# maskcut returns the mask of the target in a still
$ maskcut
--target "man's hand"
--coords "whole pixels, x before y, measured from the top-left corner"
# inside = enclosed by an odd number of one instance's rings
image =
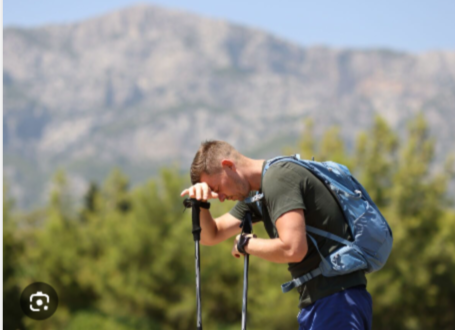
[[[237,248],[238,242],[240,238],[241,235],[237,235],[235,239],[233,248],[232,249],[231,254],[236,258],[240,258],[241,255],[245,255],[243,253],[239,252]],[[253,234],[247,234],[246,237],[256,238],[257,236]]]
[[[218,194],[212,191],[208,185],[204,182],[200,183],[198,183],[182,191],[181,195],[182,197],[186,195],[187,195],[191,198],[194,198],[198,200],[206,201],[210,199],[214,199],[218,198]]]

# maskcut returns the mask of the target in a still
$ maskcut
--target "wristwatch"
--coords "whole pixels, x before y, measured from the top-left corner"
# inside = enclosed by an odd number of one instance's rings
[[[248,254],[245,250],[245,246],[247,245],[249,241],[253,236],[246,236],[246,234],[241,234],[239,238],[239,240],[237,244],[237,250],[243,254],[248,255]]]

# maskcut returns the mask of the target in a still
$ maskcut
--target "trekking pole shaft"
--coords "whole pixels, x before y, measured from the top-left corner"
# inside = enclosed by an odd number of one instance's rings
[[[243,297],[242,318],[242,330],[246,330],[247,312],[247,305],[248,285],[248,279],[249,259],[249,255],[244,256],[244,278]]]
[[[246,330],[247,322],[247,307],[248,285],[248,280],[249,260],[249,256],[247,253],[244,257],[244,282],[243,295],[242,318],[242,330]],[[247,234],[252,234],[252,221],[251,214],[248,210],[244,216],[242,227],[242,233]]]
[[[195,257],[196,279],[196,286],[197,308],[197,330],[202,330],[201,306],[201,300],[200,279],[200,260],[199,241],[195,241]]]
[[[197,200],[193,199],[187,199],[184,203],[185,207],[192,207],[192,230],[193,238],[195,242],[195,259],[196,281],[197,315],[197,330],[202,330],[201,304],[200,272],[200,235],[201,231],[200,222],[200,208]]]

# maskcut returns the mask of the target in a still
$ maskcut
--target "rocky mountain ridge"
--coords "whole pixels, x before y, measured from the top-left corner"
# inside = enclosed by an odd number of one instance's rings
[[[368,129],[375,114],[381,114],[394,128],[401,130],[409,118],[423,111],[438,142],[436,151],[439,158],[454,150],[455,100],[455,51],[438,51],[419,54],[411,54],[387,50],[365,50],[333,49],[326,47],[302,47],[278,38],[265,32],[187,13],[153,6],[139,5],[73,24],[48,26],[30,29],[8,28],[4,30],[4,174],[17,201],[25,207],[42,204],[50,175],[59,167],[66,169],[77,192],[83,192],[89,180],[101,180],[113,166],[121,166],[137,183],[153,175],[159,167],[175,163],[187,168],[200,141],[210,138],[225,139],[241,150],[264,158],[280,152],[283,146],[293,142],[303,129],[303,119],[313,117],[318,135],[331,125],[339,125],[348,145],[352,145],[357,132]]]

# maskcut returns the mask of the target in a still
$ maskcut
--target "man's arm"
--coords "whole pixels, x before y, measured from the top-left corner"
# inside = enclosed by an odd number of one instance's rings
[[[296,209],[285,213],[279,217],[275,224],[280,238],[270,239],[251,238],[246,246],[245,251],[250,254],[272,262],[281,263],[293,263],[300,262],[306,256],[308,249],[306,234],[304,213],[302,209]],[[237,236],[232,252],[235,257],[239,258],[241,254],[237,249],[237,244],[238,238]]]
[[[241,222],[236,218],[229,213],[225,213],[225,214],[215,219],[213,219],[209,211],[205,209],[201,209],[201,240],[201,244],[206,245],[215,245],[223,241],[240,233],[241,229],[239,226]]]
[[[215,245],[241,232],[240,221],[229,213],[227,213],[215,219],[212,216],[209,210],[201,208],[200,211],[201,238],[200,243],[204,245]],[[211,190],[209,186],[205,183],[199,183],[181,192],[181,197],[187,195],[191,198],[194,198],[205,201],[218,198],[218,194]]]

